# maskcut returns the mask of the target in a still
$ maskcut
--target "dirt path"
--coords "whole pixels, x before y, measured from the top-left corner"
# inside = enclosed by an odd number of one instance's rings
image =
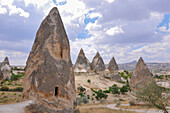
[[[104,107],[116,110],[121,110],[128,111],[132,111],[142,113],[164,113],[160,110],[155,110],[151,109],[153,110],[149,109],[125,109],[116,107],[116,104],[111,104],[107,105],[101,105],[87,106],[82,108],[87,108],[100,107]],[[124,106],[129,106],[129,104],[120,104]],[[168,110],[169,111],[170,113],[170,110]]]
[[[28,105],[34,101],[28,100],[30,101],[20,102],[22,103],[10,104],[4,105],[0,105],[0,113],[24,113],[24,108]]]

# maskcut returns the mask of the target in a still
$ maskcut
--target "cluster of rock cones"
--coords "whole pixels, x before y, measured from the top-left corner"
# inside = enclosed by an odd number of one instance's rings
[[[74,107],[76,104],[76,97],[75,80],[74,76],[73,67],[70,56],[70,47],[69,42],[58,10],[55,6],[50,12],[46,18],[43,21],[36,35],[35,41],[26,64],[26,70],[24,80],[24,97],[33,99],[37,105],[38,104],[42,108],[52,113],[73,113]],[[105,65],[102,58],[98,52],[93,59],[92,63],[86,58],[84,53],[82,49],[81,49],[74,67],[74,72],[87,72],[88,70],[103,71],[106,69]],[[137,87],[141,84],[146,81],[150,81],[151,77],[149,70],[141,57],[136,67],[130,83],[132,87]],[[113,56],[110,62],[108,68],[110,72],[117,73],[118,71],[118,66]]]
[[[74,66],[74,72],[88,72],[93,70],[94,71],[105,71],[106,67],[102,58],[99,53],[100,52],[97,52],[92,61],[92,63],[90,63],[88,59],[87,59],[83,50],[84,49],[81,49],[77,58],[76,62]],[[115,73],[113,72],[118,72],[119,69],[114,57],[113,56],[109,63],[109,67],[108,68],[110,72]]]

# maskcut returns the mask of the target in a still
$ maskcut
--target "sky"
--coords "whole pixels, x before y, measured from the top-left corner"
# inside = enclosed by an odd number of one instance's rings
[[[123,63],[130,62],[134,60],[138,60],[141,56],[147,62],[170,62],[170,10],[169,3],[170,5],[170,0],[0,0],[0,62],[8,55],[11,65],[25,65],[30,51],[32,47],[37,31],[42,21],[48,14],[50,10],[54,7],[58,7],[59,11],[65,27],[70,43],[71,52],[71,56],[73,64],[75,63],[78,53],[82,47],[87,57],[91,62],[97,51],[99,52],[103,59],[106,64],[108,64],[113,55],[118,63]]]

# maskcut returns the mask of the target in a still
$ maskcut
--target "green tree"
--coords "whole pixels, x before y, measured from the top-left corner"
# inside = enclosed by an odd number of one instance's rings
[[[145,102],[145,103],[155,107],[164,111],[164,113],[168,113],[166,106],[170,105],[170,101],[169,92],[170,94],[169,90],[166,90],[162,88],[157,85],[155,85],[157,84],[153,82],[149,84],[144,87],[140,88],[139,91],[136,92],[136,96],[138,100]]]

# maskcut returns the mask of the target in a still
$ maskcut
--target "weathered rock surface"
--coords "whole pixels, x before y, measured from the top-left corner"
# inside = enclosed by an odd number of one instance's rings
[[[143,57],[141,57],[138,62],[132,75],[132,77],[130,81],[130,87],[133,89],[138,89],[143,87],[147,84],[153,82],[154,80],[147,66],[144,62],[142,58]]]
[[[102,58],[99,53],[98,51],[92,61],[91,66],[92,70],[99,71],[104,71],[105,69],[105,65]]]
[[[11,67],[7,56],[1,64],[0,62],[0,80],[5,79],[3,80],[7,79],[10,80],[11,78]]]
[[[88,59],[87,59],[83,50],[84,49],[81,49],[77,58],[76,62],[74,66],[74,72],[86,72],[91,69],[90,63]]]
[[[108,70],[112,73],[118,73],[118,71],[119,69],[114,57],[113,56],[109,63]]]
[[[54,7],[43,21],[41,24],[39,29],[38,29],[34,43],[28,59],[27,59],[25,76],[24,79],[24,86],[23,97],[33,99],[38,105],[46,107],[48,109],[57,113],[60,112],[68,111],[68,113],[72,113],[73,111],[75,101],[76,97],[75,84],[75,80],[73,70],[73,68],[70,56],[70,48],[69,41],[66,34],[58,9]]]

